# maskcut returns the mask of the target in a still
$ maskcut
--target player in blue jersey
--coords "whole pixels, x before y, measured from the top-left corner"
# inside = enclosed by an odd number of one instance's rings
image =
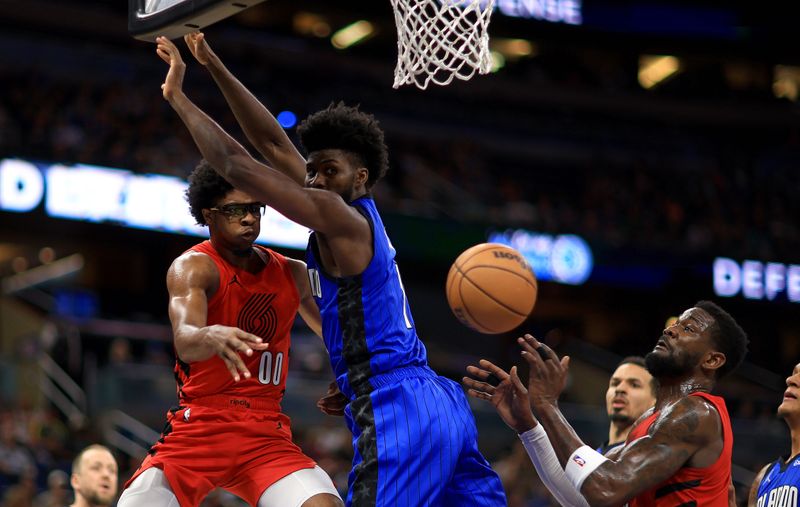
[[[800,487],[800,362],[794,368],[791,375],[786,379],[787,388],[784,394],[783,399],[777,410],[778,415],[782,417],[789,427],[791,436],[791,454],[787,457],[781,457],[772,463],[765,466],[756,477],[751,489],[748,503],[748,507],[797,507]]]
[[[428,367],[426,349],[418,337],[395,261],[395,253],[369,191],[388,169],[388,157],[383,134],[375,118],[356,109],[337,104],[312,115],[297,129],[309,158],[304,160],[269,112],[227,72],[199,34],[187,37],[187,43],[200,62],[208,66],[249,138],[275,168],[261,164],[186,97],[181,89],[185,66],[176,47],[165,38],[157,39],[159,55],[171,66],[161,90],[186,125],[204,157],[232,185],[312,230],[307,256],[310,280],[323,320],[323,336],[329,352],[337,385],[347,402],[343,412],[353,436],[354,461],[349,480],[347,505],[401,507],[436,506],[506,506],[502,483],[478,450],[475,421],[460,385],[437,375]],[[331,412],[338,396],[333,393],[322,405]]]

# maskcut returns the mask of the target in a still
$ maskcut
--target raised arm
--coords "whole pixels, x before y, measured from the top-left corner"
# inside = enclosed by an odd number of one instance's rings
[[[341,197],[333,192],[303,187],[285,175],[253,159],[247,151],[215,122],[187,98],[182,89],[182,84],[185,66],[175,45],[165,37],[158,37],[157,54],[171,66],[162,88],[163,95],[184,122],[203,156],[216,171],[235,187],[244,191],[267,204],[288,218],[318,232],[332,236],[351,237],[363,240],[363,236],[371,232],[364,217],[343,201]]]
[[[615,460],[606,459],[583,443],[563,416],[552,394],[561,391],[548,386],[564,382],[564,369],[554,352],[527,334],[521,341],[523,356],[531,367],[531,376],[528,387],[533,410],[546,431],[560,462],[573,482],[591,506],[611,506],[620,505],[672,476],[700,450],[720,441],[721,425],[717,411],[700,397],[688,396],[664,408],[648,435],[626,446]],[[578,468],[573,467],[572,463],[581,463]],[[545,352],[538,351],[541,346]]]
[[[563,468],[559,462],[544,430],[532,414],[527,390],[517,375],[517,366],[512,367],[510,374],[487,360],[480,360],[480,367],[468,366],[467,370],[474,378],[464,377],[463,382],[468,388],[468,394],[473,397],[489,401],[507,425],[516,431],[540,478],[550,492],[563,507],[579,507],[588,506],[587,501],[568,479]]]
[[[167,278],[167,287],[169,295],[169,315],[173,330],[175,348],[179,359],[186,363],[206,360],[217,355],[223,360],[235,381],[240,381],[240,375],[248,379],[251,375],[239,354],[252,355],[254,350],[264,350],[269,347],[261,338],[233,327],[218,325],[207,326],[207,309],[208,299],[219,287],[219,274],[215,264],[207,255],[199,253],[187,253],[175,260],[168,271]]]
[[[206,41],[203,33],[196,32],[184,36],[187,46],[198,61],[208,69],[221,91],[248,139],[273,167],[285,174],[298,183],[303,185],[306,172],[306,162],[279,123],[271,113],[225,66]]]

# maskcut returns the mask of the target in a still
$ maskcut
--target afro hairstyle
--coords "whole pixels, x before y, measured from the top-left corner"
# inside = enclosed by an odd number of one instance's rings
[[[369,171],[366,187],[369,189],[386,174],[388,167],[388,151],[384,138],[384,133],[373,115],[361,111],[356,107],[350,107],[339,101],[338,105],[331,103],[327,108],[312,114],[301,123],[297,131],[302,144],[307,154],[326,149],[339,149],[357,157],[357,162]]]
[[[204,226],[208,225],[201,210],[213,207],[220,199],[233,190],[233,186],[217,173],[204,158],[195,168],[190,175],[188,179],[189,184],[185,194],[186,199],[189,204],[191,213],[198,225]]]

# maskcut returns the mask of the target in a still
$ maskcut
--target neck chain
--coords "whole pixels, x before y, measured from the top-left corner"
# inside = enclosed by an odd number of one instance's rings
[[[680,390],[683,395],[688,395],[695,392],[701,392],[708,393],[711,391],[708,387],[698,384],[691,384],[680,385]]]

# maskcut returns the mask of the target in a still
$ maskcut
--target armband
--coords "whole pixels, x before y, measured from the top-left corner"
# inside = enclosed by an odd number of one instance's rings
[[[592,472],[606,461],[609,460],[589,446],[584,445],[575,450],[570,456],[566,463],[565,472],[568,479],[575,487],[579,492],[584,481]]]

